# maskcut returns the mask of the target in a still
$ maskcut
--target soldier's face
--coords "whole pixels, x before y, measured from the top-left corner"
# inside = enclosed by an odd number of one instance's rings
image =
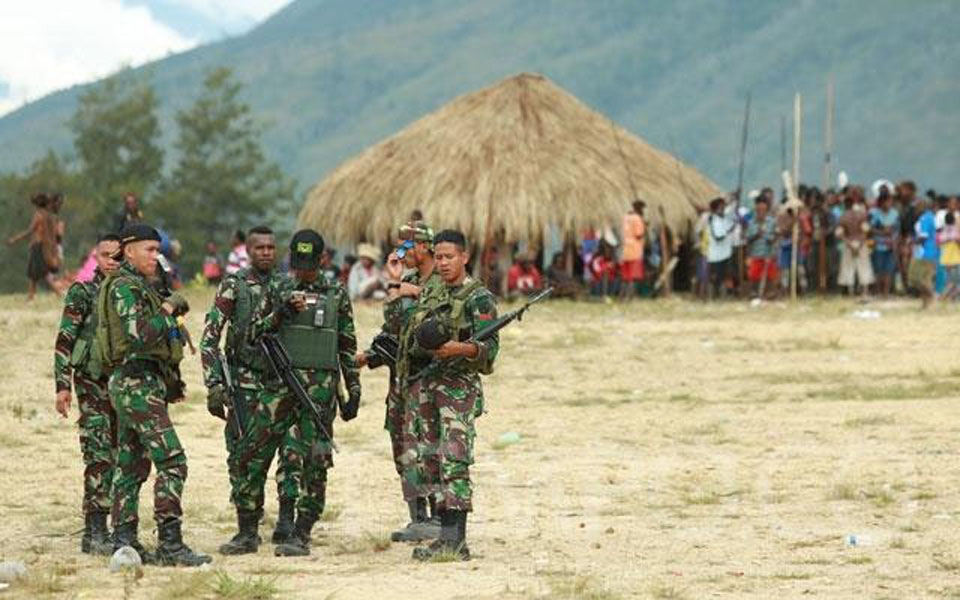
[[[124,254],[126,259],[140,274],[148,277],[156,274],[157,270],[158,258],[160,246],[160,242],[148,240],[128,243],[124,248]]]
[[[254,268],[260,271],[268,271],[274,268],[276,260],[276,250],[275,237],[271,235],[261,234],[252,234],[247,239],[247,250]]]
[[[448,284],[457,284],[465,277],[466,271],[466,266],[469,261],[469,253],[455,244],[450,242],[441,242],[435,246],[434,254],[438,270],[443,280]]]
[[[119,242],[110,240],[101,242],[96,246],[95,253],[95,260],[100,270],[106,274],[113,273],[119,265],[119,261],[113,257],[118,255],[119,247]]]

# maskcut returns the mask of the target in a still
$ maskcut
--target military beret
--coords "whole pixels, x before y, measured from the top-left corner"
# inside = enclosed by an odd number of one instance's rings
[[[130,243],[141,241],[151,241],[162,242],[159,232],[154,227],[141,223],[135,223],[126,225],[120,235],[120,240],[123,245]]]

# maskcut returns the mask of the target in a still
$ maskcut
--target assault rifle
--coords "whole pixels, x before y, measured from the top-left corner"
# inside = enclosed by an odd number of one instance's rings
[[[289,355],[281,340],[275,334],[264,334],[259,338],[258,343],[273,372],[283,383],[304,409],[309,412],[319,431],[330,443],[333,450],[338,452],[339,450],[326,426],[320,409],[312,400],[307,392],[299,375],[292,365]]]
[[[369,351],[371,355],[368,361],[369,368],[374,369],[386,365],[392,369],[396,366],[399,348],[399,343],[396,337],[385,332],[380,332],[374,338],[371,344]]]
[[[242,438],[246,431],[246,407],[244,406],[237,389],[233,384],[230,365],[224,362],[223,367],[224,383],[227,394],[231,402],[231,408],[230,412],[232,419],[238,438]]]
[[[554,289],[550,287],[531,297],[519,308],[509,312],[497,318],[470,337],[466,342],[481,342],[488,339],[514,321],[521,321],[526,311],[536,304],[549,297]],[[435,371],[442,366],[452,366],[460,364],[463,360],[462,358],[455,358],[448,361],[442,361],[434,360],[419,372],[409,377],[410,381],[418,379]],[[428,325],[431,320],[427,320],[421,326]],[[441,343],[432,349],[440,348]],[[443,341],[438,338],[438,342]]]

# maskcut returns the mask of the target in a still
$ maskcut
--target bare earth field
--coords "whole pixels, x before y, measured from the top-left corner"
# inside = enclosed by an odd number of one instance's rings
[[[625,306],[555,302],[537,307],[524,322],[505,331],[497,373],[486,380],[488,414],[480,419],[475,472],[478,510],[467,527],[474,560],[468,563],[413,564],[410,545],[389,544],[389,532],[407,520],[382,423],[386,373],[364,371],[364,405],[356,422],[336,425],[341,452],[330,478],[327,517],[315,533],[312,557],[276,559],[268,543],[254,557],[216,557],[212,570],[145,568],[141,576],[108,573],[107,560],[79,554],[81,463],[75,423],[55,416],[51,356],[60,303],[47,295],[26,309],[20,296],[0,297],[0,559],[25,561],[30,575],[0,593],[0,598],[472,598],[867,598],[960,598],[960,415],[959,308],[941,307],[921,315],[916,302],[874,303],[880,319],[854,318],[861,306],[841,299],[750,308],[743,304],[705,306],[680,300]],[[194,548],[211,553],[235,531],[229,500],[220,422],[206,414],[198,357],[185,361],[189,400],[171,409],[190,461],[185,496],[185,537]],[[360,343],[367,343],[379,323],[379,306],[357,307]],[[194,293],[189,325],[197,338],[210,293]],[[143,540],[153,546],[152,503],[146,486],[142,495]],[[263,536],[271,533],[277,505],[271,485]],[[508,431],[520,434],[517,444],[497,440]]]

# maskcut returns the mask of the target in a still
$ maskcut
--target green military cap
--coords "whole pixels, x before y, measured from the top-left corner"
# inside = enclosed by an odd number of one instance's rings
[[[412,221],[407,223],[400,228],[399,237],[404,240],[412,240],[418,242],[424,242],[432,246],[434,235],[432,228],[422,221]]]

